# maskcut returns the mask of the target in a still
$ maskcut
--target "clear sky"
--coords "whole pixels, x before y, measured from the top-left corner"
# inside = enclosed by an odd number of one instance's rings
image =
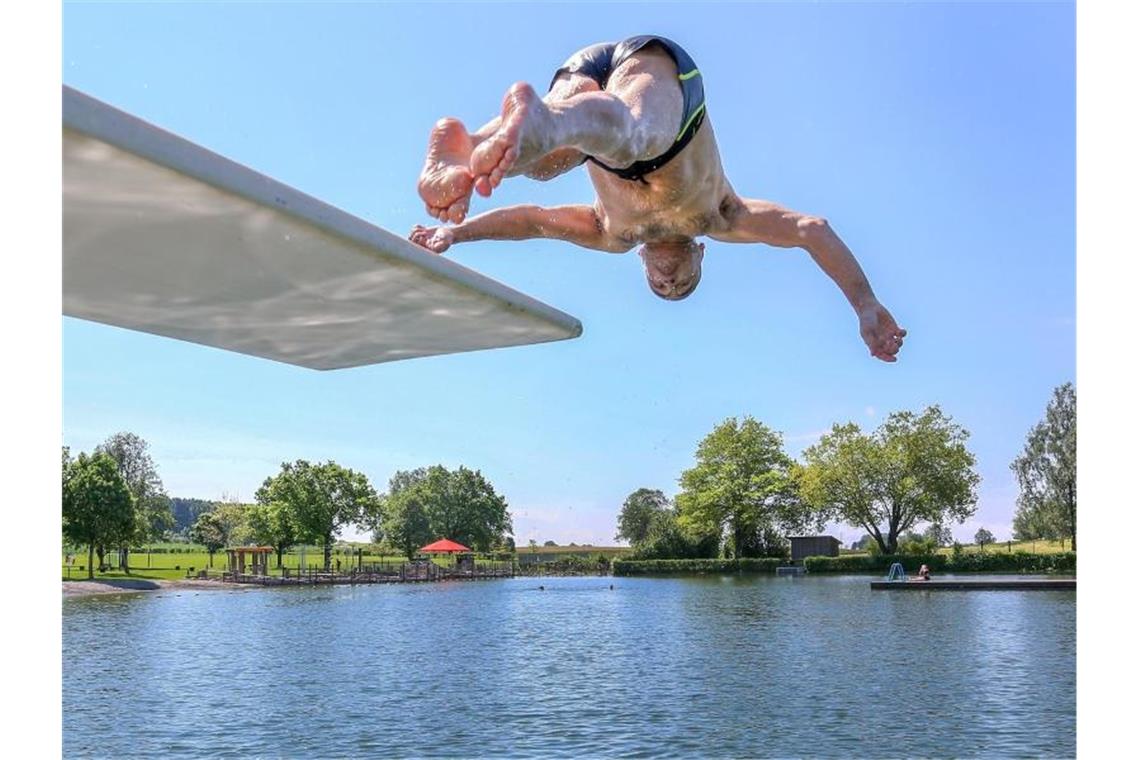
[[[508,85],[522,79],[542,89],[563,59],[587,44],[646,32],[681,42],[700,66],[725,169],[738,192],[827,217],[859,258],[878,295],[910,334],[894,366],[869,358],[846,300],[803,252],[709,242],[700,290],[682,303],[662,302],[646,289],[638,258],[589,252],[556,242],[474,243],[448,252],[458,261],[579,317],[586,329],[579,340],[322,373],[81,321],[64,320],[64,443],[85,451],[120,429],[146,437],[170,495],[247,500],[284,459],[330,459],[368,474],[381,491],[394,470],[438,463],[480,468],[511,504],[517,540],[610,543],[624,496],[642,485],[673,493],[700,440],[722,418],[749,414],[781,432],[793,457],[835,422],[852,420],[873,428],[891,411],[937,403],[969,430],[982,481],[977,516],[953,531],[967,541],[979,526],[1008,537],[1017,489],[1008,467],[1057,385],[1075,378],[1075,52],[1073,4],[336,4],[65,4],[63,82],[397,233],[428,220],[414,191],[429,128],[440,115],[458,116],[473,128],[493,116]],[[515,203],[587,203],[594,197],[583,169],[546,184],[510,179],[491,200],[476,199],[473,211]],[[860,532],[840,525],[832,532],[849,544]]]

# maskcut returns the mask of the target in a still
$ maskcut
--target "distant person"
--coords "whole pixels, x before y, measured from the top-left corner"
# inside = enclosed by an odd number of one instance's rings
[[[547,96],[540,98],[531,85],[519,81],[507,90],[500,115],[471,134],[457,118],[442,118],[433,128],[417,188],[429,215],[455,227],[414,227],[410,240],[438,254],[456,243],[484,239],[507,240],[554,238],[601,251],[624,253],[638,245],[649,288],[664,300],[681,300],[694,292],[699,282],[705,245],[695,240],[703,235],[725,243],[762,243],[778,247],[804,249],[843,292],[858,317],[861,336],[875,358],[893,363],[907,333],[877,299],[856,258],[823,218],[786,209],[773,202],[740,197],[726,178],[706,107],[702,76],[693,60],[675,41],[645,34],[614,43],[595,44],[574,54],[556,71]],[[547,208],[525,205],[496,209],[465,221],[473,190],[489,197],[505,178],[522,174],[543,182],[586,163],[596,195],[594,203]]]
[[[927,565],[923,564],[918,571],[917,576],[912,580],[917,581],[930,581],[930,571]]]

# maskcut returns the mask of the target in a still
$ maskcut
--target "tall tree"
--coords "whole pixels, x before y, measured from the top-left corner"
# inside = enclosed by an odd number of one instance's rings
[[[984,550],[984,546],[995,542],[994,536],[991,532],[984,528],[979,528],[974,537],[974,540],[981,550]]]
[[[1020,486],[1014,523],[1014,537],[1025,541],[1041,538],[1072,538],[1072,549],[1076,550],[1076,452],[1077,448],[1075,388],[1071,382],[1055,389],[1044,418],[1029,432],[1023,452],[1010,464]]]
[[[234,497],[223,494],[222,499],[211,504],[211,511],[220,522],[226,545],[237,546],[246,545],[254,540],[250,520],[255,505],[242,503]]]
[[[381,526],[390,543],[411,556],[417,548],[433,539],[446,537],[469,546],[478,551],[487,551],[506,542],[513,530],[506,500],[497,493],[480,471],[461,466],[453,472],[439,464],[430,467],[398,472],[391,478],[388,493],[383,501]]]
[[[625,540],[635,547],[643,543],[648,537],[654,517],[658,514],[672,509],[672,504],[662,491],[656,489],[640,488],[628,495],[624,502],[618,517],[618,530],[614,540]]]
[[[365,515],[376,512],[378,496],[366,476],[330,461],[316,465],[302,459],[291,463],[283,463],[278,474],[266,480],[255,496],[259,504],[278,502],[286,506],[300,542],[322,545],[325,570],[330,568],[332,545],[344,526],[362,522]]]
[[[733,557],[757,556],[755,536],[764,532],[797,532],[813,521],[798,497],[793,474],[793,462],[783,450],[781,435],[747,415],[741,422],[732,417],[719,424],[698,446],[695,466],[683,472],[680,479],[681,491],[676,498],[682,525],[697,534],[721,533],[727,532]]]
[[[800,494],[822,519],[836,519],[864,528],[885,554],[895,554],[902,534],[921,521],[942,524],[963,521],[975,512],[979,477],[974,470],[975,458],[965,445],[969,434],[936,406],[930,406],[920,414],[906,411],[892,413],[877,430],[867,436],[853,423],[837,425],[803,453],[807,463],[800,476]]]
[[[216,552],[226,546],[228,542],[227,530],[224,520],[214,511],[201,513],[188,531],[191,540],[204,546],[207,550],[209,566],[213,568],[213,557]]]
[[[88,579],[93,578],[95,548],[102,544],[116,544],[134,529],[134,508],[130,491],[120,475],[115,461],[106,454],[96,453],[91,456],[81,453],[78,458],[67,466],[63,482],[62,503],[64,536],[73,544],[88,546]]]
[[[259,544],[273,547],[276,554],[278,569],[282,566],[282,554],[297,543],[297,533],[288,506],[280,502],[272,502],[265,504],[258,504],[250,508],[247,515],[249,532],[252,539]]]
[[[426,497],[420,484],[403,487],[388,494],[383,500],[382,531],[387,543],[398,550],[410,560],[414,557],[419,548],[432,541],[433,536],[425,503]]]
[[[120,432],[111,436],[97,447],[97,451],[108,454],[116,463],[119,473],[133,496],[135,529],[128,535],[124,537],[118,546],[120,557],[120,567],[129,574],[129,551],[132,545],[144,543],[157,539],[174,526],[169,499],[164,492],[162,482],[148,450],[149,444],[135,433]]]

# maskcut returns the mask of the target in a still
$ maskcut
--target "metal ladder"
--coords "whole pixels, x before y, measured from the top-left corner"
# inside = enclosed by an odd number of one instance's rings
[[[890,567],[887,579],[889,581],[906,581],[906,575],[901,563],[895,562]]]

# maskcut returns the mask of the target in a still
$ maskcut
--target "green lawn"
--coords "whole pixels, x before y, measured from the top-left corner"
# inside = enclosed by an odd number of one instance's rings
[[[226,568],[227,556],[224,550],[214,554],[212,571],[208,563],[209,557],[203,547],[185,544],[155,544],[164,548],[174,547],[191,551],[175,553],[160,553],[132,552],[129,559],[131,571],[130,577],[117,569],[105,573],[95,572],[95,578],[117,579],[126,577],[148,579],[174,579],[185,578],[189,568],[194,568],[195,572],[205,569],[210,570],[212,574],[219,574]],[[76,552],[74,561],[69,572],[65,554],[61,554],[62,578],[75,580],[86,579],[87,553],[85,549]],[[363,557],[364,565],[385,563],[397,566],[407,560],[403,556],[370,554],[366,551]],[[304,553],[305,568],[321,567],[323,563],[323,553],[320,547],[306,547]],[[291,570],[298,570],[301,566],[301,552],[299,548],[283,554],[283,565]],[[332,555],[332,568],[336,568],[336,561],[340,559],[342,569],[347,569],[356,563],[355,555],[349,555],[334,551]],[[446,567],[455,563],[452,557],[441,556],[433,558],[436,563]],[[269,560],[270,573],[275,574],[279,571],[275,553]],[[108,554],[107,561],[113,565],[117,560],[117,554]],[[477,559],[477,565],[489,564],[491,560]]]
[[[987,553],[1010,552],[1022,552],[1036,554],[1049,554],[1071,551],[1071,540],[1058,541],[1039,540],[1035,541],[1026,541],[1000,542],[993,544],[987,544],[983,549],[974,544],[961,546],[964,553],[977,553],[981,551]],[[942,554],[952,554],[952,547],[943,547],[938,552]]]
[[[974,544],[962,545],[962,551],[966,553],[975,553],[1022,552],[1034,554],[1053,554],[1072,550],[1070,540],[1060,541],[1038,540],[1036,541],[1027,541],[999,542],[992,544],[987,544],[984,549]],[[868,553],[863,551],[840,548],[840,556],[862,555]],[[938,549],[939,554],[950,555],[953,551],[953,547],[943,547]]]

